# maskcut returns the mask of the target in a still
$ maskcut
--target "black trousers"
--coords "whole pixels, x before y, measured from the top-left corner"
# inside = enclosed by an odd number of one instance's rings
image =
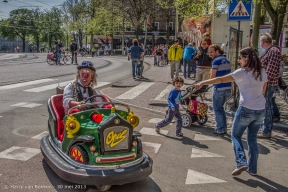
[[[72,52],[72,64],[73,64],[74,59],[76,64],[77,64],[77,52]]]

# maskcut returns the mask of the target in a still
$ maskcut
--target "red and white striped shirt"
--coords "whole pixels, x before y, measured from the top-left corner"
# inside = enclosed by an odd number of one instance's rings
[[[262,66],[265,70],[268,76],[268,85],[274,86],[278,86],[279,70],[281,58],[281,54],[278,47],[270,47],[261,57],[260,59],[262,63]]]

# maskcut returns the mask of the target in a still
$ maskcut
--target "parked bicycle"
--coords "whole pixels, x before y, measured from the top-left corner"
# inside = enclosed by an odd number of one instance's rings
[[[64,64],[66,65],[71,64],[72,60],[72,59],[71,55],[68,55],[64,53],[66,52],[62,52],[60,58],[60,65],[64,65]],[[57,58],[56,54],[50,53],[48,53],[47,56],[47,63],[50,65],[57,65]]]
[[[87,51],[80,51],[80,55],[83,57],[87,57],[89,55]]]

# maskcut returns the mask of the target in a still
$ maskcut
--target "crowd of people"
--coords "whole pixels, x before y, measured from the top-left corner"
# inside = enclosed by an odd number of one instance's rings
[[[196,84],[190,85],[196,90],[214,83],[213,97],[212,98],[215,116],[216,128],[213,133],[217,136],[224,136],[227,132],[227,122],[224,108],[224,104],[232,91],[232,82],[236,83],[239,89],[240,95],[239,105],[233,120],[231,135],[232,144],[235,156],[236,167],[232,172],[233,177],[239,175],[244,171],[246,171],[253,176],[257,175],[258,153],[257,138],[271,138],[273,126],[273,118],[275,113],[277,113],[277,106],[273,97],[278,88],[278,80],[283,72],[282,66],[284,57],[281,58],[281,53],[278,47],[272,44],[272,36],[268,33],[260,35],[260,46],[266,50],[264,54],[260,57],[255,49],[250,47],[244,48],[239,51],[238,63],[240,64],[240,68],[232,72],[230,60],[225,56],[225,49],[216,44],[212,44],[211,38],[207,35],[202,39],[199,49],[195,49],[195,44],[191,43],[183,50],[177,38],[169,49],[167,45],[161,47],[157,46],[151,54],[156,57],[156,61],[155,66],[159,66],[162,61],[164,66],[170,62],[171,77],[172,83],[174,88],[170,91],[168,98],[168,113],[165,119],[155,124],[156,133],[160,133],[161,128],[167,126],[176,116],[176,137],[184,137],[181,130],[182,124],[182,120],[179,108],[181,97],[181,88],[186,78],[190,78],[190,71],[192,67],[192,61],[195,61],[196,71]],[[82,104],[84,100],[97,93],[93,93],[93,88],[96,84],[96,80],[97,76],[95,68],[91,62],[85,61],[77,68],[77,77],[75,81],[66,86],[64,90],[63,105],[66,112],[72,107],[76,105]],[[132,78],[141,78],[143,70],[143,63],[141,64],[145,51],[144,46],[139,44],[138,40],[134,39],[131,47],[127,50],[128,60],[131,60],[132,68]],[[247,132],[248,160],[247,160],[241,138],[246,130]],[[183,60],[184,71],[183,72],[184,79],[179,76],[180,60]],[[77,55],[77,47],[72,42],[71,47],[71,51]],[[58,50],[57,45],[54,49]],[[188,66],[188,70],[184,69]]]
[[[265,49],[265,53],[259,58],[257,50],[250,47],[244,48],[239,51],[238,63],[242,66],[234,72],[231,71],[231,64],[229,60],[226,56],[228,52],[228,42],[221,45],[213,44],[208,33],[203,35],[203,39],[197,49],[193,43],[189,43],[183,50],[177,38],[168,49],[168,45],[160,46],[155,46],[151,54],[154,56],[154,66],[158,66],[170,64],[170,70],[171,80],[174,87],[171,91],[168,98],[168,114],[165,119],[155,125],[156,132],[160,134],[160,129],[170,123],[175,116],[176,120],[176,136],[181,137],[184,135],[181,131],[182,120],[179,110],[179,105],[181,97],[180,89],[183,85],[186,78],[194,78],[197,84],[191,85],[196,90],[214,83],[213,97],[212,98],[215,116],[216,128],[213,133],[217,136],[224,136],[227,132],[227,125],[226,114],[224,108],[225,103],[232,92],[232,81],[237,84],[240,94],[239,106],[235,114],[233,121],[231,135],[232,143],[235,155],[236,167],[232,174],[234,176],[240,175],[242,171],[246,171],[253,176],[257,174],[257,165],[258,155],[257,138],[271,138],[273,126],[273,122],[281,120],[278,108],[275,102],[275,95],[278,91],[279,78],[283,72],[283,61],[287,56],[282,56],[278,47],[272,44],[272,36],[268,33],[262,34],[259,41],[262,48]],[[128,50],[128,57],[132,57],[132,76],[139,75],[137,61],[144,57],[144,52],[143,47],[136,43]],[[247,160],[244,150],[241,138],[247,129],[247,140],[249,159]],[[180,61],[183,61],[183,79],[179,77]],[[195,76],[191,77],[191,70]]]

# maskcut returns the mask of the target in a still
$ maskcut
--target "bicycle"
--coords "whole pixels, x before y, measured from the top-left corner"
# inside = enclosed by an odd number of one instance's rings
[[[97,50],[96,52],[92,54],[92,57],[99,57],[98,52],[97,54]]]
[[[60,56],[60,63],[58,64],[62,65],[66,64],[71,64],[72,58],[70,55],[65,55],[67,54],[63,53]],[[48,53],[47,56],[47,63],[50,65],[57,65],[57,55],[56,57],[53,53],[51,54]],[[70,60],[70,63],[69,62]]]
[[[80,51],[80,55],[83,57],[87,57],[89,55],[88,52],[89,51]]]

